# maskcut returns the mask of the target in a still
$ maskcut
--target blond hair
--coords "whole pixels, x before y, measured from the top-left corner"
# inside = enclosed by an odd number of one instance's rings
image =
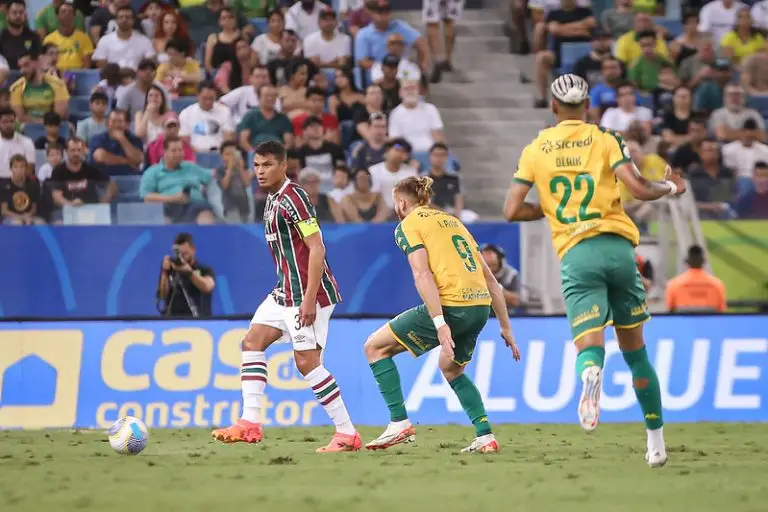
[[[433,179],[427,176],[423,176],[421,177],[409,177],[402,180],[397,183],[394,190],[397,193],[406,194],[414,198],[419,206],[428,206],[435,192],[432,189]]]

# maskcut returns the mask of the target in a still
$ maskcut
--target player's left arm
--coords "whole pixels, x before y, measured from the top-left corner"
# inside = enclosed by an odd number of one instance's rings
[[[525,199],[534,183],[535,177],[534,168],[532,164],[531,151],[531,146],[527,146],[522,153],[518,165],[518,169],[513,178],[513,181],[504,204],[503,214],[505,219],[509,221],[531,221],[541,219],[544,215],[540,205],[525,202]]]
[[[520,353],[515,341],[510,322],[504,291],[488,266],[484,258],[479,257],[487,287],[491,296],[491,306],[500,325],[501,335],[505,342],[511,349],[513,353],[513,357],[516,361],[520,360]]]
[[[300,221],[296,224],[304,243],[309,250],[307,283],[302,302],[299,311],[302,326],[308,326],[313,324],[316,316],[316,301],[321,279],[325,265],[326,250],[323,241],[319,225],[315,216],[308,219]]]

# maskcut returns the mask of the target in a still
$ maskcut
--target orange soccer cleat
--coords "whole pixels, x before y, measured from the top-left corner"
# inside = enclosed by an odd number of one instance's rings
[[[327,446],[316,449],[316,453],[332,453],[358,451],[362,448],[362,442],[358,433],[352,435],[336,432]]]
[[[236,423],[229,427],[225,428],[217,429],[212,432],[212,437],[225,443],[234,443],[238,442],[253,443],[258,443],[262,441],[263,435],[261,424],[250,422],[240,418]]]

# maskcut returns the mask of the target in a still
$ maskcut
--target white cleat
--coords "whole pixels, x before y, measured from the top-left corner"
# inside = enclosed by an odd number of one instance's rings
[[[582,428],[587,431],[592,431],[597,427],[599,416],[599,402],[601,393],[602,375],[601,369],[597,366],[593,366],[584,371],[582,375],[583,386],[578,409],[579,420]]]
[[[662,467],[666,464],[668,460],[668,456],[665,450],[655,450],[653,451],[648,451],[645,457],[646,463],[652,468],[658,468]]]
[[[500,447],[493,434],[488,434],[478,437],[476,437],[469,446],[461,450],[461,453],[496,453],[500,451]]]
[[[416,432],[414,427],[407,421],[402,422],[389,423],[383,433],[376,439],[366,444],[366,449],[371,450],[382,450],[398,444],[409,443],[415,441],[416,437]]]

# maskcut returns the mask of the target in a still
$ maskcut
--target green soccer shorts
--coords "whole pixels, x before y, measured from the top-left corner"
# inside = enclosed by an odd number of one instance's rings
[[[474,306],[443,306],[443,314],[446,322],[450,328],[455,345],[454,350],[454,361],[461,366],[468,364],[471,360],[478,337],[490,315],[491,307],[486,305],[476,305]],[[417,358],[421,355],[440,345],[437,336],[437,332],[426,306],[422,304],[407,310],[391,320],[388,324],[396,340]]]
[[[561,279],[566,311],[574,341],[588,333],[601,329],[611,324],[618,328],[631,328],[641,324],[650,318],[647,308],[646,295],[636,263],[634,249],[630,241],[617,235],[604,234],[581,241],[565,254],[561,262]]]

